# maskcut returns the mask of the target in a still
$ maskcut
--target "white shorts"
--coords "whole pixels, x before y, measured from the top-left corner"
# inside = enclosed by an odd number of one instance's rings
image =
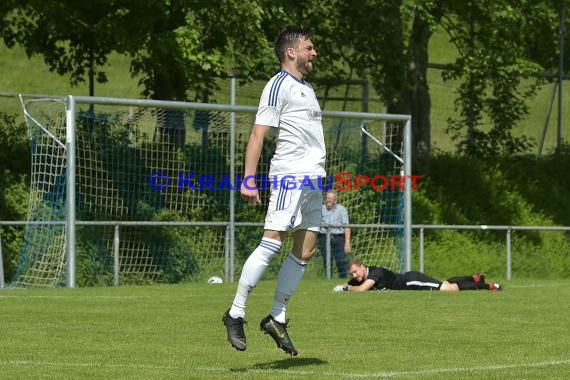
[[[302,229],[319,232],[322,219],[322,202],[323,198],[322,191],[319,187],[320,179],[313,179],[310,186],[307,181],[303,182],[292,181],[272,188],[264,226],[265,230],[284,231]]]

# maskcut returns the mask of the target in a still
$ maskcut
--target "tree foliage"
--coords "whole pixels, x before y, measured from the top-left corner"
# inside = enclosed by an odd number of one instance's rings
[[[71,0],[44,1],[40,0],[7,0],[0,9],[1,22],[0,32],[7,46],[22,45],[29,57],[36,54],[43,56],[50,69],[62,75],[70,75],[71,84],[76,85],[87,80],[91,72],[100,84],[107,80],[104,70],[112,51],[132,56],[131,74],[139,79],[144,89],[142,95],[157,99],[184,100],[202,98],[202,90],[215,86],[215,80],[231,71],[250,77],[266,71],[273,53],[261,27],[262,20],[269,13],[258,1],[248,0],[237,2],[226,0],[213,2],[206,0],[152,0],[144,1],[128,0],[79,2]]]
[[[213,2],[207,0],[171,2],[163,0],[145,1],[143,7],[135,6],[130,7],[129,18],[137,21],[125,27],[123,50],[133,56],[132,67],[132,74],[139,77],[144,88],[144,95],[159,99],[194,100],[202,100],[204,90],[215,88],[217,79],[228,74],[237,74],[247,77],[256,76],[274,66],[267,64],[273,56],[271,44],[265,37],[261,23],[267,12],[257,1],[249,0],[238,2],[227,0]]]
[[[28,56],[41,55],[50,69],[61,75],[70,75],[70,83],[74,86],[86,81],[89,76],[96,79],[100,83],[105,83],[107,78],[103,69],[108,61],[108,56],[114,49],[116,26],[120,19],[120,13],[115,3],[102,0],[95,0],[87,2],[80,2],[69,0],[48,1],[38,0],[7,0],[1,9],[2,21],[0,25],[0,32],[7,46],[11,47],[17,44],[23,46]]]
[[[440,25],[451,35],[451,41],[458,49],[460,56],[443,75],[446,80],[461,79],[456,105],[460,114],[459,118],[449,120],[449,127],[458,141],[458,149],[465,154],[481,156],[508,155],[527,151],[534,143],[526,137],[515,137],[512,132],[518,122],[528,114],[529,102],[537,95],[537,90],[544,80],[541,74],[556,67],[558,32],[558,11],[546,2],[533,0],[516,2],[508,1],[471,0],[467,2],[450,2]]]
[[[158,99],[185,100],[206,100],[207,90],[215,88],[217,79],[228,74],[237,74],[243,78],[266,77],[278,68],[272,49],[273,38],[281,27],[291,22],[313,27],[320,58],[315,75],[325,80],[368,79],[390,112],[409,113],[413,116],[415,157],[428,161],[430,149],[430,102],[427,78],[429,42],[434,30],[444,29],[459,52],[459,56],[444,73],[444,79],[461,80],[456,103],[460,117],[450,121],[450,130],[456,134],[460,151],[474,155],[509,154],[524,151],[532,144],[527,138],[515,138],[512,131],[529,110],[527,104],[541,84],[537,74],[557,69],[559,10],[569,8],[569,0],[472,0],[461,2],[438,0],[365,0],[358,2],[308,0],[302,3],[291,0],[284,0],[277,4],[270,0],[219,1],[199,0],[94,0],[87,2],[67,0],[5,0],[0,7],[0,32],[8,46],[23,45],[29,55],[40,54],[52,70],[70,76],[71,84],[78,84],[90,76],[104,83],[108,56],[113,52],[130,55],[132,59],[131,73],[143,86],[143,96]]]

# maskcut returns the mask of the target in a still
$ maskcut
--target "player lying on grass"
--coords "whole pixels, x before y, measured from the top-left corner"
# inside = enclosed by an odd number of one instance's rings
[[[349,264],[348,269],[353,278],[346,284],[337,285],[333,290],[337,292],[342,291],[364,292],[370,290],[382,290],[386,289],[395,290],[429,290],[448,291],[453,292],[467,290],[483,290],[498,291],[503,290],[503,286],[493,281],[485,283],[485,273],[481,272],[470,276],[456,276],[443,281],[438,280],[428,276],[420,272],[411,271],[403,273],[396,273],[380,266],[366,266],[358,259],[353,259]]]

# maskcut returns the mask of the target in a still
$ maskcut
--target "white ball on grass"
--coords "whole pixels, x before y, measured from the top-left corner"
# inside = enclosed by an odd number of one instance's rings
[[[209,278],[207,282],[210,284],[219,284],[223,283],[223,279],[217,276],[213,276]]]
[[[333,292],[340,292],[345,291],[344,286],[342,285],[337,285],[333,288]]]

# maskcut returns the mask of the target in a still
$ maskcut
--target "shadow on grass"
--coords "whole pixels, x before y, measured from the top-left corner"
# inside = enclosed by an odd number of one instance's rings
[[[328,362],[318,358],[296,358],[293,357],[285,359],[272,361],[270,362],[260,363],[250,366],[242,368],[231,368],[230,371],[235,372],[245,372],[259,370],[264,370],[287,369],[297,367],[315,365],[321,365],[328,364]]]

